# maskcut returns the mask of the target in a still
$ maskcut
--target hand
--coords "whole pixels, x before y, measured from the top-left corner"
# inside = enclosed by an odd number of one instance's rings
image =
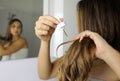
[[[81,41],[84,37],[90,37],[94,42],[96,46],[96,54],[95,52],[96,57],[100,58],[101,60],[105,53],[106,53],[112,48],[101,36],[97,33],[86,30],[86,31],[81,32],[75,39],[76,40],[80,39],[79,40]]]
[[[40,16],[39,20],[36,22],[35,31],[36,36],[40,39],[42,40],[40,41],[50,41],[52,35],[57,25],[58,23],[59,25],[59,20],[58,20],[55,18],[51,16],[46,15],[44,16]]]

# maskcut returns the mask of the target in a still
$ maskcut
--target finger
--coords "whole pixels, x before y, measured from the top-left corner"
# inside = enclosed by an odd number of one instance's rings
[[[86,30],[85,33],[85,35],[93,40],[94,40],[94,36],[95,38],[94,34],[96,33],[89,30]]]
[[[47,35],[48,33],[48,31],[42,30],[38,30],[40,31],[36,31],[37,35],[41,36],[42,35]]]
[[[48,35],[52,35],[55,30],[56,29],[51,28],[48,33],[50,34]]]
[[[54,28],[58,27],[56,26],[58,25],[53,22],[49,20],[45,19],[41,19],[39,22],[43,25],[43,24],[50,27]],[[40,27],[41,27],[41,26],[40,25]]]
[[[79,37],[80,37],[79,40],[80,43],[84,38],[85,36],[86,38],[86,36],[85,32],[82,32]]]
[[[50,26],[44,24],[43,23],[39,29],[43,30],[48,31],[50,30]]]
[[[54,17],[47,15],[43,15],[45,16],[41,16],[40,15],[39,20],[44,19],[46,19],[56,24],[59,24],[60,23],[59,20]]]
[[[90,35],[90,31],[87,30],[82,32],[73,39],[78,40],[79,40],[80,43],[82,41],[84,37],[89,37]]]
[[[80,38],[80,34],[79,34],[72,39],[74,40],[79,40]]]
[[[87,30],[85,31],[83,31],[80,35],[80,40],[81,42],[84,38],[85,37],[90,37],[91,33],[91,31]]]
[[[63,22],[65,20],[63,18],[59,18],[60,22]]]
[[[53,28],[57,27],[57,25],[48,20],[42,19],[43,20],[36,21],[36,24],[35,29],[41,30],[39,29],[45,30],[49,30],[51,26],[51,28]],[[47,23],[47,21],[48,21],[48,22]],[[45,25],[45,23],[46,23],[46,24]]]
[[[77,39],[81,39],[81,38],[84,34],[84,32],[81,32],[81,33],[77,35],[74,39],[79,40]]]
[[[38,21],[36,21],[35,25],[35,29],[40,29],[41,25],[42,25],[42,23]]]
[[[79,38],[78,34],[77,36],[72,39],[74,40],[78,40]]]

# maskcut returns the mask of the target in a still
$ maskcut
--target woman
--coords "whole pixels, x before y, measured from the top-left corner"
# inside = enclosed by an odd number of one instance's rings
[[[20,36],[22,32],[22,22],[18,19],[12,19],[11,21],[10,19],[10,23],[9,21],[7,32],[5,37],[0,37],[2,41],[0,45],[0,56],[2,56],[2,61],[6,60],[10,60],[17,59],[26,58],[28,55],[28,45],[26,40]]]
[[[80,34],[73,39],[73,43],[65,54],[64,56],[52,63],[50,60],[50,43],[51,37],[55,29],[57,24],[59,24],[59,20],[51,16],[41,16],[37,22],[36,23],[35,31],[37,36],[41,41],[41,44],[38,59],[38,71],[40,78],[44,79],[48,79],[57,76],[59,76],[59,81],[87,81],[90,73],[92,78],[95,78],[106,81],[119,81],[120,79],[120,30],[120,23],[119,25],[120,17],[120,1],[118,0],[80,0],[77,6],[78,16],[78,30]],[[70,67],[75,64],[77,59],[77,65],[72,67]],[[82,58],[81,59],[82,53],[84,58]],[[90,55],[85,55],[87,54],[92,54]],[[73,62],[70,61],[72,60]],[[76,69],[77,66],[77,71]],[[70,65],[71,62],[71,66]]]

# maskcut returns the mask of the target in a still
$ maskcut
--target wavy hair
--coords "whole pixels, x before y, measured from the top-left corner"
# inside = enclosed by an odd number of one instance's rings
[[[120,0],[80,0],[77,5],[78,17],[78,29],[79,33],[83,31],[88,30],[95,32],[96,32],[102,36],[112,47],[119,51],[120,51],[120,15]],[[95,55],[95,45],[93,41],[93,40],[88,37],[85,37],[80,43],[79,40],[74,41],[70,41],[62,43],[60,46],[66,44],[70,42],[72,42],[71,46],[69,48],[63,57],[61,61],[61,65],[58,71],[58,75],[59,81],[87,81],[89,78],[90,73],[94,59]]]
[[[79,33],[82,31],[89,30],[95,32],[96,32],[102,36],[112,47],[120,51],[120,23],[119,24],[120,20],[120,0],[82,0],[80,1],[79,1],[77,5],[78,19],[78,29]]]
[[[66,53],[63,57],[62,59],[61,66],[59,69],[58,73],[59,81],[87,81],[89,77],[89,74],[91,70],[93,62],[95,55],[95,50],[94,52],[95,45],[93,41],[92,39],[91,41],[91,39],[87,37],[88,38],[84,38],[80,43],[79,40],[66,42],[63,44],[67,43],[66,44],[70,42],[74,42],[72,44],[69,48]]]

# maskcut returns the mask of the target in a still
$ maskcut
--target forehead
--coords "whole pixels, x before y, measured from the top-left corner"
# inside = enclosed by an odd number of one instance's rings
[[[20,22],[16,21],[15,21],[11,24],[16,24],[20,25]]]
[[[17,21],[14,21],[10,26],[16,25],[14,26],[20,26],[21,28],[21,23]]]

